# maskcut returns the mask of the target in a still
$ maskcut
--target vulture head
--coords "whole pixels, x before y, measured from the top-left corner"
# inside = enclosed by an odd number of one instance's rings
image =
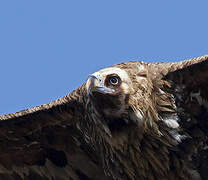
[[[103,115],[107,118],[117,117],[121,117],[124,114],[126,114],[129,108],[128,106],[129,96],[132,92],[133,90],[131,87],[132,82],[127,72],[119,68],[113,67],[109,68],[103,69],[90,75],[88,80],[86,84],[87,88],[88,95],[90,99],[90,101],[92,101],[93,106],[99,113]]]
[[[163,91],[160,88],[161,84],[157,83],[149,71],[148,64],[141,62],[129,62],[128,64],[124,63],[100,70],[90,75],[86,83],[86,87],[88,98],[92,108],[95,113],[100,115],[100,117],[104,117],[105,121],[109,124],[113,123],[119,119],[123,121],[127,124],[135,123],[139,126],[146,127],[153,127],[157,130],[157,126],[155,122],[159,118],[158,109],[158,105],[157,101],[159,100],[157,95]],[[166,99],[163,96],[163,100],[168,100]]]

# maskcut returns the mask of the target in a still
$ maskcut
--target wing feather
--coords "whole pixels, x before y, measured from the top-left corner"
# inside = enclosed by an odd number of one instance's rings
[[[201,57],[189,60],[176,63],[170,63],[165,65],[167,70],[167,72],[161,69],[161,73],[165,76],[161,77],[172,84],[172,88],[170,91],[174,96],[177,109],[177,113],[180,119],[179,123],[181,127],[183,132],[190,137],[191,137],[183,146],[185,152],[184,153],[189,155],[188,159],[190,164],[197,169],[200,174],[202,179],[206,179],[208,176],[208,148],[207,150],[208,144],[208,110],[207,106],[208,94],[208,56]]]
[[[163,154],[164,158],[173,162],[173,167],[182,167],[178,158],[171,160],[169,150],[171,147],[175,153],[174,142],[165,139],[160,135],[154,136],[154,134],[144,137],[140,136],[138,131],[134,134],[135,127],[130,127],[118,135],[114,135],[114,139],[107,137],[103,139],[98,136],[96,138],[102,140],[96,143],[104,143],[103,147],[96,147],[91,142],[90,131],[94,131],[90,124],[84,121],[87,114],[85,107],[85,90],[84,85],[63,98],[50,103],[12,114],[0,116],[0,179],[9,179],[13,180],[20,179],[44,179],[71,179],[75,180],[82,179],[112,179],[107,172],[111,172],[111,176],[115,178],[120,177],[119,173],[133,178],[137,175],[144,178],[154,179],[154,174],[149,173],[154,168],[161,172],[159,175],[163,176],[166,172],[165,168],[169,168],[169,161],[166,161],[163,166],[160,161],[162,157],[157,157],[156,152]],[[163,91],[170,94],[166,97],[161,97],[159,101],[157,95],[153,98],[161,105],[159,109],[151,109],[153,111],[168,111],[172,111],[169,107],[175,103],[180,125],[182,127],[181,131],[191,138],[186,141],[182,146],[183,155],[188,156],[189,162],[200,174],[205,180],[208,176],[208,143],[208,84],[208,56],[201,57],[175,63],[150,63],[148,66],[151,78],[155,81],[162,79],[167,86]],[[143,145],[139,147],[139,140],[134,138],[129,139],[128,133],[139,138],[143,138]],[[81,124],[86,124],[90,134],[84,134]],[[109,160],[105,157],[99,157],[103,152],[109,152]],[[177,170],[168,172],[171,177],[176,177]],[[103,167],[101,163],[98,159],[103,159],[109,167]],[[142,148],[146,152],[145,156],[141,155],[142,151],[134,150]],[[166,99],[174,97],[175,102],[169,103]],[[135,162],[136,166],[143,167],[137,170],[131,160]],[[130,66],[135,66],[135,62],[129,62]],[[152,140],[152,146],[148,146]],[[164,130],[163,135],[168,132]],[[124,63],[126,67],[129,63]],[[122,64],[118,65],[122,68]],[[147,138],[155,138],[150,140]],[[155,147],[159,147],[154,151]],[[138,153],[138,157],[134,155]],[[149,157],[149,161],[145,160]]]
[[[94,177],[101,176],[101,179],[105,179],[105,177],[102,170],[98,168],[92,160],[79,148],[83,137],[76,127],[76,123],[84,118],[84,105],[83,101],[84,93],[84,85],[72,92],[72,93],[62,98],[47,104],[11,114],[0,116],[0,179],[9,179],[13,180],[20,179],[29,179],[27,180],[38,179],[42,180],[51,179],[59,179],[66,180],[71,179],[78,180],[85,176],[89,178]],[[87,167],[83,166],[84,162],[89,162]]]

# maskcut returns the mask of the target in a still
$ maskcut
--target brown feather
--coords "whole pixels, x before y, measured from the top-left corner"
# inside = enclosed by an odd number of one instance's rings
[[[207,94],[208,80],[208,55],[190,60],[173,63],[158,63],[128,62],[113,66],[124,70],[130,78],[132,83],[126,95],[123,87],[119,90],[119,95],[109,100],[114,101],[103,101],[104,107],[108,106],[116,112],[122,104],[126,106],[121,117],[115,116],[105,116],[102,107],[98,112],[87,92],[85,84],[65,97],[45,105],[22,111],[17,113],[0,116],[0,179],[6,179],[17,180],[21,179],[28,180],[38,179],[42,180],[63,179],[99,179],[103,180],[112,179],[126,179],[157,180],[176,179],[193,180],[206,179],[208,175],[208,152],[207,148],[208,130],[208,98]],[[180,126],[176,128],[167,125],[166,121],[178,123]]]

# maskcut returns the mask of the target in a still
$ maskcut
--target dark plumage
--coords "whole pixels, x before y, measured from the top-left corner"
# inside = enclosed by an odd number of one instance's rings
[[[208,177],[208,143],[207,139],[208,135],[208,55],[194,59],[173,63],[158,63],[128,62],[116,65],[99,71],[91,75],[85,84],[65,97],[45,105],[40,106],[13,114],[4,115],[0,117],[0,138],[1,142],[0,151],[0,179],[64,179],[135,179],[148,180],[167,179],[202,180]]]

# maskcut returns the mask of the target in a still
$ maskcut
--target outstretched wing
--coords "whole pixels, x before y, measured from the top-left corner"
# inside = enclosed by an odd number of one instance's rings
[[[183,133],[189,137],[186,141],[182,148],[184,152],[184,156],[189,155],[188,159],[190,164],[198,171],[203,179],[207,179],[208,175],[208,56],[204,56],[187,61],[182,61],[178,63],[169,63],[161,67],[160,72],[164,77],[163,78],[169,81],[172,85],[170,92],[174,95],[177,108],[177,112],[180,118],[179,123],[182,129]]]
[[[104,173],[94,164],[80,147],[82,138],[80,129],[76,126],[76,122],[82,120],[84,116],[84,101],[83,103],[84,89],[82,85],[81,87],[65,97],[45,105],[22,111],[17,113],[0,116],[0,179],[13,180],[22,179],[35,180],[58,179],[64,180],[67,179],[80,179],[84,178],[84,174],[91,178]],[[88,161],[88,167],[83,165]]]
[[[67,96],[51,103],[16,113],[0,116],[0,179],[6,179],[10,180],[23,179],[27,180],[40,179],[59,179],[63,180],[68,179],[113,179],[104,172],[101,160],[103,160],[93,146],[88,139],[87,134],[83,134],[83,130],[84,126],[79,126],[81,122],[85,121],[87,113],[85,109],[85,90],[84,85],[79,88]],[[208,134],[208,93],[208,56],[204,56],[196,59],[174,63],[152,63],[148,65],[151,73],[157,79],[163,78],[172,85],[167,91],[174,95],[177,108],[177,112],[180,118],[180,123],[183,133],[190,137],[181,149],[184,151],[184,156],[192,154],[188,158],[192,167],[196,167],[198,171],[205,180],[207,176],[208,158],[207,140]],[[121,137],[107,138],[107,143],[104,142],[102,151],[107,154],[110,152],[117,153],[121,159],[116,159],[116,162],[110,160],[111,156],[109,156],[109,162],[116,166],[124,168],[126,172],[129,172],[129,177],[134,177],[137,173],[134,174],[132,170],[135,162],[140,161],[142,156],[140,157],[133,156],[134,159],[127,159],[129,153],[134,155],[133,151],[124,151],[126,145],[121,144],[122,134],[128,132],[122,131]],[[123,171],[120,169],[112,170],[116,178],[118,173]],[[126,160],[119,165],[117,162]],[[104,146],[108,143],[113,146]],[[140,168],[135,170],[143,172]],[[115,147],[115,150],[109,149]],[[120,149],[123,151],[116,152]],[[89,131],[91,127],[87,127]],[[120,157],[119,153],[123,154]],[[97,142],[98,144],[103,142]]]

